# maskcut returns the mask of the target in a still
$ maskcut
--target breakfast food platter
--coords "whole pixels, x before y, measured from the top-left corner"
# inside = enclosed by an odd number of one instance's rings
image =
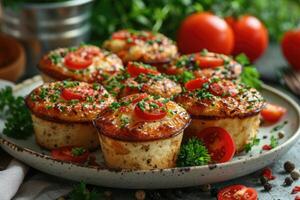
[[[235,58],[222,54],[210,52],[206,50],[186,55],[179,55],[176,44],[164,35],[147,31],[121,30],[116,32],[99,47],[94,45],[83,44],[76,47],[55,49],[44,55],[38,65],[40,75],[27,80],[13,88],[7,88],[0,91],[3,98],[0,108],[2,118],[1,123],[0,146],[14,157],[39,170],[63,178],[104,186],[122,188],[142,188],[147,189],[184,187],[225,181],[251,173],[264,167],[275,161],[292,147],[300,136],[300,115],[299,106],[290,98],[275,89],[261,83],[254,68],[248,65],[245,57]]]
[[[160,188],[181,187],[190,186],[223,181],[239,177],[251,173],[268,165],[275,161],[292,147],[300,136],[299,125],[300,121],[299,116],[300,111],[298,105],[289,97],[277,90],[263,84],[263,88],[260,92],[266,100],[279,105],[284,105],[289,112],[284,116],[278,124],[287,124],[281,129],[286,134],[283,138],[279,140],[279,145],[269,151],[262,151],[262,147],[266,144],[270,144],[270,136],[279,134],[273,131],[276,125],[268,126],[260,126],[258,136],[261,141],[258,146],[254,146],[250,152],[237,154],[232,160],[225,163],[213,164],[189,167],[175,167],[163,169],[133,170],[129,169],[115,170],[107,168],[104,164],[103,160],[103,156],[100,150],[92,153],[96,158],[98,165],[88,164],[78,164],[64,161],[60,161],[52,158],[49,151],[37,145],[33,136],[26,140],[18,140],[8,137],[2,133],[0,138],[1,147],[10,154],[16,158],[33,167],[46,173],[72,180],[83,181],[92,184],[111,187],[126,188]],[[22,83],[16,86],[14,94],[23,96],[27,95],[34,89],[43,83],[41,77],[37,76]],[[1,121],[1,130],[3,127],[3,121]]]

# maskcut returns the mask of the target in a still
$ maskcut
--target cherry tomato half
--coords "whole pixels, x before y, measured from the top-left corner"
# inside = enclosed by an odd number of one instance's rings
[[[281,45],[282,51],[285,57],[291,66],[298,70],[300,70],[300,29],[296,30],[292,30],[285,33],[282,40]]]
[[[75,99],[79,100],[83,98],[83,95],[81,93],[77,93],[69,89],[65,89],[67,88],[63,89],[61,93],[61,97],[66,100],[75,100]]]
[[[210,57],[205,57],[198,54],[196,55],[195,56],[195,60],[199,67],[200,65],[200,68],[216,68],[214,67],[222,66],[224,64],[224,60],[220,58]]]
[[[136,115],[137,116],[142,119],[145,120],[157,120],[161,119],[165,117],[167,113],[164,107],[163,103],[157,101],[151,100],[147,101],[144,101],[143,103],[143,107],[142,109],[138,102],[138,105],[137,103],[134,110]]]
[[[260,20],[253,16],[246,15],[241,17],[237,19],[230,17],[226,19],[227,22],[231,27],[234,33],[234,42],[233,55],[237,55],[241,53],[245,53],[250,60],[252,62],[258,58],[263,54],[266,49],[268,45],[268,31]]]
[[[195,135],[197,137],[202,141],[208,150],[211,156],[212,160],[213,161],[217,163],[223,163],[228,161],[232,159],[236,151],[235,144],[230,134],[224,129],[220,127],[209,127],[204,129],[200,132]]]
[[[87,149],[83,149],[83,153],[80,155],[74,155],[73,153],[73,149],[77,147],[60,147],[62,148],[54,149],[51,152],[51,156],[55,159],[64,161],[68,161],[78,163],[85,163],[88,159],[90,154],[88,150]]]
[[[65,60],[64,62],[67,67],[74,70],[79,70],[84,69],[86,68],[92,64],[92,59],[88,56],[83,56],[79,53],[74,52],[70,52],[65,56]]]
[[[258,198],[258,196],[256,190],[252,188],[249,188],[243,185],[233,185],[224,188],[218,192],[217,200],[257,200]]]
[[[278,122],[286,112],[287,110],[284,108],[280,106],[274,104],[268,103],[267,103],[265,108],[261,110],[261,115],[265,121],[273,123]]]
[[[195,79],[189,81],[185,84],[185,88],[189,90],[190,91],[197,89],[201,89],[204,83],[208,82],[207,79],[199,78]]]
[[[193,14],[184,19],[179,29],[178,33],[177,42],[180,53],[186,54],[199,52],[204,49],[217,53],[230,54],[233,48],[234,41],[233,32],[227,23],[222,19],[210,13],[204,12]]]
[[[160,74],[155,68],[148,68],[146,67],[147,65],[138,64],[138,63],[129,62],[127,66],[127,71],[131,76],[132,77],[136,77],[140,74],[151,74],[155,75]]]

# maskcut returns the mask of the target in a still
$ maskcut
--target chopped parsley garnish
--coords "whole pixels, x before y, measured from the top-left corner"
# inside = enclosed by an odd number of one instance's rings
[[[48,94],[48,89],[46,88],[41,88],[40,95],[38,96],[42,99],[45,99]]]
[[[212,99],[214,95],[210,93],[210,92],[205,89],[199,89],[201,90],[196,90],[196,97],[200,99]]]
[[[121,128],[124,128],[129,122],[129,118],[125,116],[122,115],[120,118],[121,124]]]
[[[190,71],[184,71],[183,73],[175,76],[174,75],[172,76],[176,78],[172,80],[174,80],[174,81],[182,83],[185,83],[189,81],[194,79],[195,78],[194,74]]]
[[[73,148],[72,148],[71,152],[72,150],[72,155],[77,156],[79,156],[85,153],[86,151],[87,150],[81,147],[75,147]]]
[[[121,104],[118,102],[114,102],[110,104],[112,105],[109,106],[110,109],[114,111],[121,107]]]
[[[92,96],[87,96],[86,100],[88,101],[86,102],[92,103],[94,101],[94,97]]]
[[[144,100],[142,100],[137,103],[137,104],[139,108],[143,111],[145,111],[145,109],[146,109]]]
[[[52,63],[56,64],[60,63],[60,62],[62,58],[58,53],[52,53],[49,57]]]
[[[279,142],[278,144],[278,140],[275,136],[271,136],[270,143],[270,147],[271,145],[272,149],[278,146]]]
[[[16,139],[25,139],[31,136],[33,132],[33,127],[32,122],[31,115],[29,111],[25,105],[24,98],[22,97],[15,97],[13,96],[13,92],[11,87],[7,87],[4,89],[0,90],[0,111],[1,115],[6,121],[4,125],[3,134]]]
[[[177,162],[177,166],[181,167],[194,166],[199,166],[208,164],[211,160],[210,154],[209,153],[207,149],[204,145],[199,139],[195,138],[191,138],[186,143],[182,145],[178,156]]]
[[[93,89],[95,90],[99,90],[101,87],[101,85],[97,83],[93,83]]]
[[[254,137],[250,143],[246,144],[245,148],[245,152],[247,153],[251,151],[252,147],[259,145],[260,141],[260,139],[259,139],[255,137]]]
[[[79,85],[79,82],[77,81],[72,81],[64,80],[63,83],[63,87],[66,88],[71,88]]]
[[[262,81],[259,79],[260,77],[259,73],[256,68],[251,65],[246,55],[244,54],[239,54],[235,59],[241,64],[243,65],[243,70],[240,76],[241,78],[241,82],[247,85],[248,86],[258,89],[261,89]]]
[[[288,122],[289,121],[284,121],[283,123],[276,126],[271,130],[271,133],[281,130]]]

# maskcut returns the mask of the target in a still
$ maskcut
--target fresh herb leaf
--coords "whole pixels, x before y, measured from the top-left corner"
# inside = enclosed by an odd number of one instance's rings
[[[31,136],[33,132],[33,127],[32,122],[31,115],[25,104],[24,99],[23,97],[14,97],[13,92],[11,87],[7,87],[4,89],[0,90],[0,107],[1,117],[2,115],[6,119],[5,124],[5,126],[3,130],[3,134],[16,139],[25,139]]]
[[[91,191],[87,189],[86,184],[82,182],[81,183],[75,186],[74,186],[73,190],[69,193],[69,200],[99,200],[104,199],[103,195],[97,191],[95,189]]]
[[[275,136],[271,136],[270,147],[271,145],[272,149],[278,146],[279,142],[278,144],[278,140]]]
[[[245,148],[245,152],[247,153],[251,151],[252,147],[259,145],[260,141],[260,139],[259,139],[255,137],[254,137],[250,143],[246,144]]]
[[[273,128],[272,127],[271,133],[281,130],[288,122],[289,121],[284,121],[283,123],[278,125]]]
[[[199,166],[208,164],[211,160],[210,154],[209,153],[207,149],[204,145],[199,139],[195,138],[191,138],[186,143],[181,146],[180,152],[178,156],[177,164],[179,167],[192,166]]]
[[[124,128],[129,122],[129,118],[125,116],[122,115],[120,119],[121,123],[121,128]]]
[[[86,151],[87,150],[81,147],[75,147],[73,148],[72,149],[72,155],[77,156],[79,156],[85,153]]]

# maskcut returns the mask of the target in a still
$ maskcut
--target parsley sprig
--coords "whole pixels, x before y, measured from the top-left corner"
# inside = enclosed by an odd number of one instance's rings
[[[182,145],[180,151],[177,162],[177,166],[181,167],[190,166],[197,166],[204,165],[208,164],[211,160],[210,154],[209,153],[207,149],[204,145],[199,139],[195,138],[191,138],[186,143]]]
[[[33,128],[31,116],[29,110],[26,108],[23,97],[15,97],[13,94],[12,88],[11,87],[7,87],[4,89],[0,90],[0,109],[1,117],[5,119],[5,126],[3,130],[3,134],[16,139],[25,139],[31,136],[33,132]]]

